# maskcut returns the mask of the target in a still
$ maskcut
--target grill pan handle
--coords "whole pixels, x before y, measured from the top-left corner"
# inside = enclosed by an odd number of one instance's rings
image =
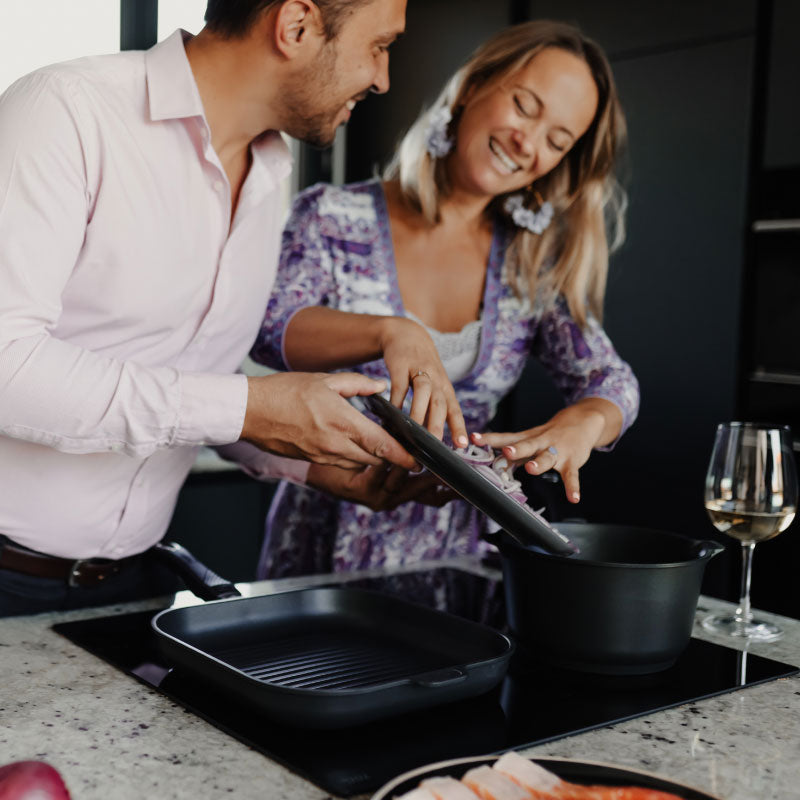
[[[437,670],[417,676],[413,681],[417,685],[430,688],[436,688],[448,685],[453,685],[466,680],[467,676],[466,672],[459,668],[455,667]]]
[[[242,596],[232,583],[219,576],[197,559],[186,549],[177,543],[164,541],[156,544],[150,549],[154,555],[182,578],[190,590],[197,596],[204,600],[215,600]]]

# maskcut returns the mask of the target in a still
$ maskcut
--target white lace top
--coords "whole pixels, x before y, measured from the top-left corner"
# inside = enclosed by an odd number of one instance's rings
[[[482,328],[482,319],[474,320],[466,324],[459,332],[442,332],[428,326],[410,311],[406,310],[406,316],[424,327],[433,340],[451,383],[455,383],[466,377],[472,370],[478,357]]]

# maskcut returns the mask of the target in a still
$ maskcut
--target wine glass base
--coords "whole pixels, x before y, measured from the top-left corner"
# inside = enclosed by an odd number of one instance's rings
[[[775,624],[755,618],[746,622],[732,614],[715,614],[702,619],[702,627],[711,632],[746,639],[752,641],[775,641],[783,636],[783,630]]]

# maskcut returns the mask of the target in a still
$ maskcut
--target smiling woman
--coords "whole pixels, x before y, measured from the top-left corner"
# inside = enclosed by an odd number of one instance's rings
[[[638,409],[638,383],[600,326],[609,247],[621,229],[620,194],[613,175],[614,159],[623,142],[625,126],[608,63],[599,48],[568,24],[533,22],[507,29],[484,44],[448,82],[436,103],[409,129],[383,179],[343,187],[315,186],[298,196],[284,236],[281,267],[252,358],[279,369],[328,370],[355,365],[367,375],[391,380],[391,400],[441,438],[447,421],[452,442],[463,448],[470,442],[503,450],[498,471],[522,465],[532,474],[558,469],[571,502],[579,501],[578,472],[594,448],[608,449],[633,421]],[[486,523],[473,506],[437,492],[428,478],[375,468],[358,473],[311,466],[307,487],[282,486],[271,510],[259,575],[268,576],[360,568],[481,552]],[[527,431],[482,434],[501,400],[515,385],[530,354],[550,370],[568,405],[553,418]],[[310,487],[349,498],[338,502]]]

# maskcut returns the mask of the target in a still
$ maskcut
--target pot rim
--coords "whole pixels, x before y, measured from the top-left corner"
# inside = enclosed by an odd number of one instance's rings
[[[700,563],[704,564],[725,550],[724,546],[712,539],[698,539],[662,529],[645,528],[641,526],[609,523],[592,523],[566,522],[561,525],[581,526],[585,525],[597,528],[632,528],[653,533],[673,539],[678,539],[694,543],[701,554],[691,558],[677,561],[645,563],[604,561],[595,559],[582,558],[580,554],[569,556],[540,552],[524,547],[500,531],[492,535],[491,543],[495,545],[503,558],[512,558],[505,551],[509,550],[513,553],[536,559],[556,560],[557,563],[571,563],[587,567],[599,567],[635,569],[676,569]],[[558,528],[558,522],[553,526]]]

